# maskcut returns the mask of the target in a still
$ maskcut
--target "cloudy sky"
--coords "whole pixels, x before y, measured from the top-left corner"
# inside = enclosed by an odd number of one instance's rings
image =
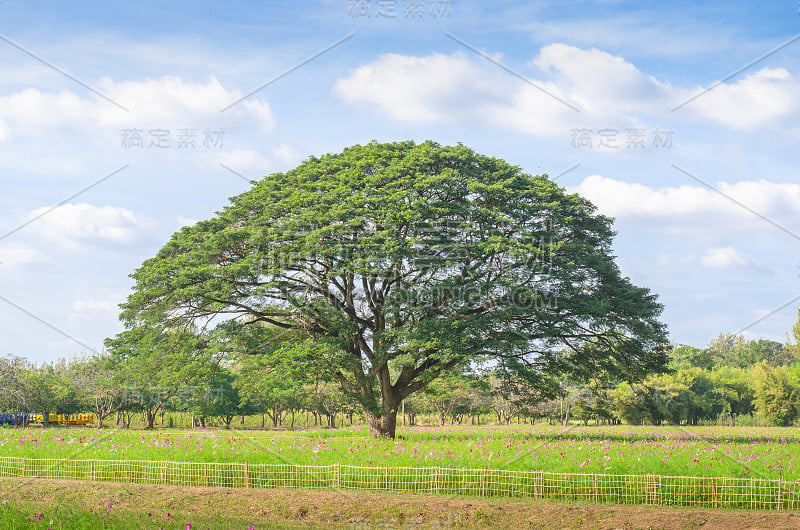
[[[131,288],[130,274],[181,226],[212,216],[231,196],[249,189],[248,180],[293,167],[308,156],[337,152],[350,144],[411,139],[465,144],[479,152],[505,159],[532,174],[546,173],[571,192],[580,193],[616,220],[615,254],[625,275],[658,293],[672,340],[701,347],[722,331],[783,341],[796,318],[800,297],[800,20],[797,2],[695,2],[403,0],[268,2],[126,2],[109,9],[106,2],[27,2],[4,0],[0,5],[0,319],[0,350],[42,362],[101,348],[103,339],[121,330],[116,310]]]

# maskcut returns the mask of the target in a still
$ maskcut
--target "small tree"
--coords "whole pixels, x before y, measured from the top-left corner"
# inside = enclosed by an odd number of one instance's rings
[[[175,397],[181,388],[206,388],[211,375],[219,371],[219,346],[211,336],[188,329],[166,329],[141,326],[123,332],[112,339],[107,339],[106,344],[114,363],[118,366],[117,379],[124,393],[125,406],[138,408],[143,412],[145,429],[153,429],[157,415]]]
[[[439,378],[427,386],[420,396],[420,401],[428,407],[436,412],[440,426],[444,426],[448,418],[453,417],[460,406],[466,407],[468,402],[468,395],[467,382],[465,378],[456,374],[451,374]]]
[[[268,357],[262,356],[242,355],[239,360],[238,368],[239,372],[234,385],[241,397],[242,402],[251,406],[271,419],[273,427],[280,427],[285,416],[300,408],[303,397],[303,381],[299,376],[288,369],[286,363],[272,363]]]
[[[115,378],[116,372],[113,361],[109,355],[103,353],[88,359],[82,359],[72,364],[69,368],[69,378],[79,390],[80,396],[80,409],[92,412],[97,420],[95,427],[102,430],[106,418],[119,411],[123,406],[123,396],[124,392]]]
[[[31,412],[30,403],[26,391],[26,386],[28,379],[27,374],[34,368],[21,357],[8,356],[6,357],[0,357],[0,406],[5,410],[17,410]]]
[[[535,387],[516,375],[500,371],[494,371],[489,375],[488,380],[491,395],[490,408],[495,412],[498,424],[510,424],[511,420],[527,409],[532,410],[539,403],[548,397],[555,396],[560,388],[553,386],[552,380],[547,386]]]
[[[770,367],[765,363],[761,363],[754,368],[753,373],[756,388],[755,399],[756,410],[761,416],[772,420],[779,425],[789,426],[800,416],[800,382],[791,371],[783,367]]]

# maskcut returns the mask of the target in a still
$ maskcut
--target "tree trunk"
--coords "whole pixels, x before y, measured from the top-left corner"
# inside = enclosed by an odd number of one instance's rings
[[[146,411],[146,425],[145,429],[148,430],[153,430],[156,417],[157,417],[157,410],[151,412],[150,411]]]
[[[369,429],[372,436],[376,438],[380,438],[384,437],[394,439],[396,434],[396,419],[397,411],[396,408],[393,410],[384,410],[380,416],[368,411],[365,413]]]

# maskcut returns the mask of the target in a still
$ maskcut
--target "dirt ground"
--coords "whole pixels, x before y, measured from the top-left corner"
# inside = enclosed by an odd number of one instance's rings
[[[509,528],[698,529],[800,529],[800,513],[709,510],[639,506],[586,505],[524,500],[485,499],[420,495],[402,495],[354,491],[258,490],[195,488],[20,479],[0,479],[0,493],[5,498],[50,506],[54,503],[101,509],[111,503],[116,514],[124,513],[134,517],[160,512],[186,518],[201,514],[251,522],[254,526],[370,529],[375,528]]]

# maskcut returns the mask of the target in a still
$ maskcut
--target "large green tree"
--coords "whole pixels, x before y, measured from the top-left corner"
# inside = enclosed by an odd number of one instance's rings
[[[269,351],[275,358],[323,368],[362,406],[373,434],[394,436],[397,410],[403,399],[421,390],[440,375],[478,359],[490,359],[535,384],[544,384],[551,375],[566,370],[589,374],[608,370],[634,379],[665,365],[665,329],[658,319],[662,309],[653,294],[622,276],[612,257],[612,219],[597,214],[594,205],[577,195],[569,195],[546,176],[531,176],[501,160],[480,155],[463,146],[444,147],[432,142],[355,145],[341,153],[309,158],[294,170],[267,176],[212,218],[177,232],[160,252],[133,273],[136,285],[121,314],[127,326],[209,326],[222,321],[240,337],[252,333],[265,341],[251,352]],[[276,330],[283,330],[293,339],[275,347]]]

